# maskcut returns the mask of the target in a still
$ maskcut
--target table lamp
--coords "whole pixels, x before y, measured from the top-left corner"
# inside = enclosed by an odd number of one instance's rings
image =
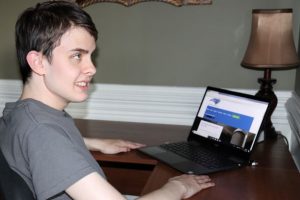
[[[247,49],[241,64],[243,67],[256,70],[264,70],[264,77],[257,80],[260,84],[260,89],[255,95],[271,100],[270,108],[266,115],[265,125],[263,129],[264,133],[264,139],[277,138],[277,133],[271,121],[271,116],[277,105],[277,98],[273,90],[273,86],[276,82],[276,79],[271,78],[271,70],[285,70],[294,68],[299,66],[300,62],[297,54],[293,38],[292,9],[254,9],[252,12],[252,28],[250,38]]]

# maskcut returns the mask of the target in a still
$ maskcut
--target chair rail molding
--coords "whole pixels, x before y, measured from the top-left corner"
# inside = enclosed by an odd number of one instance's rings
[[[107,84],[93,84],[89,99],[82,103],[71,103],[66,110],[75,118],[101,120],[132,122],[166,124],[183,125],[191,126],[194,119],[203,95],[205,91],[205,87],[183,87],[161,86],[145,86],[129,85]],[[288,115],[285,104],[292,95],[292,91],[275,91],[278,98],[278,104],[272,116],[272,121],[277,131],[281,131],[288,139],[291,137],[291,128],[288,121]],[[18,80],[0,80],[0,106],[1,114],[6,102],[16,101],[21,93],[22,82]],[[251,94],[256,94],[256,89],[244,89],[226,88],[228,89]]]

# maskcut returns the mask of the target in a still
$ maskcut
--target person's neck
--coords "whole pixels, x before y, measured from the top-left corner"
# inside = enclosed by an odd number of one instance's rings
[[[52,94],[47,90],[46,90],[44,85],[42,84],[33,84],[32,79],[30,82],[25,84],[23,87],[22,93],[20,97],[20,100],[27,99],[33,99],[41,102],[57,110],[64,110],[65,108],[68,104],[68,102],[64,102],[63,100],[59,99]]]

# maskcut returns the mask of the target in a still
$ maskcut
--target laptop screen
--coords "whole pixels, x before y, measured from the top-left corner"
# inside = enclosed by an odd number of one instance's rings
[[[250,152],[258,135],[263,120],[268,107],[268,102],[265,100],[261,100],[254,96],[210,87],[208,87],[204,96],[192,128],[192,134],[195,134],[205,138],[236,147],[246,152]]]

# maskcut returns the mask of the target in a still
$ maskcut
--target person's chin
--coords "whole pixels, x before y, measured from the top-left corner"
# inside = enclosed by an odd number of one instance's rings
[[[88,99],[88,95],[83,95],[79,97],[73,99],[72,102],[76,103],[80,103],[86,101]]]

